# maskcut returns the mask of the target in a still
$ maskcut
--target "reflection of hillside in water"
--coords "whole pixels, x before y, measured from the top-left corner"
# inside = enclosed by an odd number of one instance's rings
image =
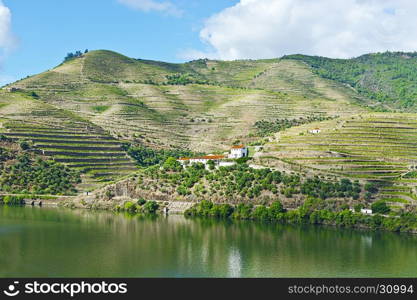
[[[397,276],[401,274],[411,276],[417,268],[417,238],[413,236],[343,230],[333,228],[288,226],[247,222],[233,222],[197,219],[192,220],[179,216],[151,218],[134,216],[116,215],[110,212],[101,212],[78,210],[0,207],[0,253],[9,253],[0,258],[0,276],[7,276],[148,276],[248,276],[252,277],[261,276]]]

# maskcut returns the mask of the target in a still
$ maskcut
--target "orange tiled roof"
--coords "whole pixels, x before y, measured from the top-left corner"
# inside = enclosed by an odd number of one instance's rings
[[[231,149],[242,149],[246,147],[243,145],[236,145],[231,147],[233,148]]]

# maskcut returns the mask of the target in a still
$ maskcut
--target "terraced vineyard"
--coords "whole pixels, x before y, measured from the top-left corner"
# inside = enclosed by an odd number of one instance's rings
[[[158,148],[185,147],[195,151],[215,151],[228,149],[232,140],[240,139],[244,142],[251,142],[247,137],[256,121],[264,119],[295,118],[313,115],[345,116],[365,111],[365,109],[357,105],[361,98],[350,89],[312,74],[308,67],[301,62],[286,60],[233,61],[229,62],[201,60],[182,64],[172,64],[131,59],[110,51],[93,51],[80,58],[63,64],[47,72],[14,83],[10,86],[24,91],[36,93],[44,101],[55,106],[69,111],[88,120],[104,129],[117,138],[139,141],[151,147]],[[177,73],[186,73],[193,78],[207,82],[207,84],[191,84],[177,85],[167,84],[167,77]]]
[[[379,196],[401,205],[415,202],[415,179],[409,176],[404,177],[416,163],[417,154],[415,115],[389,114],[369,114],[375,102],[361,96],[353,89],[335,81],[325,79],[313,73],[311,68],[303,62],[289,59],[245,60],[226,62],[211,60],[198,60],[183,64],[175,64],[134,59],[109,51],[90,51],[81,57],[66,62],[46,72],[10,84],[0,92],[0,117],[1,131],[16,140],[29,139],[43,153],[84,172],[83,190],[93,189],[104,182],[116,180],[136,170],[134,164],[121,148],[121,141],[132,141],[156,149],[185,148],[198,152],[214,153],[226,150],[237,140],[246,144],[265,138],[257,135],[255,123],[262,120],[272,122],[281,119],[296,119],[314,116],[331,117],[331,120],[291,128],[278,134],[276,141],[269,144],[260,159],[262,163],[272,166],[334,177],[343,177],[376,182],[381,186]],[[321,133],[316,135],[308,133],[313,127],[321,127]]]
[[[93,190],[103,183],[120,178],[135,171],[136,167],[132,161],[121,148],[121,143],[99,127],[70,113],[39,101],[23,97],[16,97],[13,102],[1,99],[3,105],[0,110],[2,126],[1,130],[3,134],[17,141],[27,140],[32,141],[36,149],[44,155],[53,157],[55,161],[64,163],[83,172],[83,183],[77,188],[81,191]],[[15,110],[12,106],[18,106],[21,110]]]
[[[268,148],[269,153],[264,157],[273,156],[296,169],[305,169],[320,174],[330,176],[340,176],[377,183],[380,187],[379,198],[401,205],[409,203],[417,204],[417,192],[416,188],[417,178],[407,178],[406,174],[417,167],[417,120],[415,114],[401,114],[375,113],[373,114],[362,114],[346,118],[292,128],[278,136]],[[312,128],[320,126],[321,133],[313,134],[309,132]]]

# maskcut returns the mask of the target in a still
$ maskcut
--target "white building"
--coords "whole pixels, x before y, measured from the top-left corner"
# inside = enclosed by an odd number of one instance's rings
[[[183,165],[190,165],[194,163],[201,163],[205,165],[209,162],[207,161],[214,161],[214,163],[218,165],[220,162],[222,160],[226,158],[224,155],[209,155],[205,156],[190,158],[181,158],[177,160]]]
[[[248,149],[243,145],[236,145],[238,146],[233,146],[229,155],[229,158],[234,159],[242,158],[243,157],[247,157],[248,155]]]
[[[180,158],[176,161],[180,162],[184,166],[191,165],[195,163],[201,163],[205,165],[210,161],[214,162],[216,166],[231,166],[236,163],[232,161],[223,161],[227,158],[232,159],[236,159],[248,156],[248,150],[243,144],[238,146],[233,146],[228,156],[224,155],[212,155],[212,154],[204,156],[198,157],[186,158],[188,157]]]
[[[318,128],[315,128],[308,131],[311,133],[314,134],[319,134],[321,131],[322,130]]]
[[[372,209],[361,209],[361,213],[363,214],[370,215],[373,213]]]

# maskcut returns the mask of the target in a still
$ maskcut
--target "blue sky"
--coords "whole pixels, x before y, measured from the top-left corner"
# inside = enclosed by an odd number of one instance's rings
[[[349,58],[372,52],[395,51],[417,51],[417,1],[412,0],[245,0],[0,0],[0,85],[52,68],[60,63],[68,52],[78,50],[110,49],[131,57],[174,62],[180,62],[203,57],[227,60],[242,59],[274,58],[297,53],[338,58]]]
[[[131,57],[151,59],[173,62],[185,61],[181,54],[186,49],[203,49],[207,47],[199,40],[199,31],[202,27],[206,18],[238,1],[227,0],[205,1],[180,0],[171,2],[180,13],[173,14],[169,11],[159,10],[144,11],[115,0],[74,0],[68,1],[46,0],[3,0],[4,5],[8,7],[12,15],[11,30],[17,42],[4,59],[0,73],[3,77],[3,81],[15,80],[25,76],[38,73],[53,67],[60,63],[67,52],[88,49],[107,49],[116,51]]]

